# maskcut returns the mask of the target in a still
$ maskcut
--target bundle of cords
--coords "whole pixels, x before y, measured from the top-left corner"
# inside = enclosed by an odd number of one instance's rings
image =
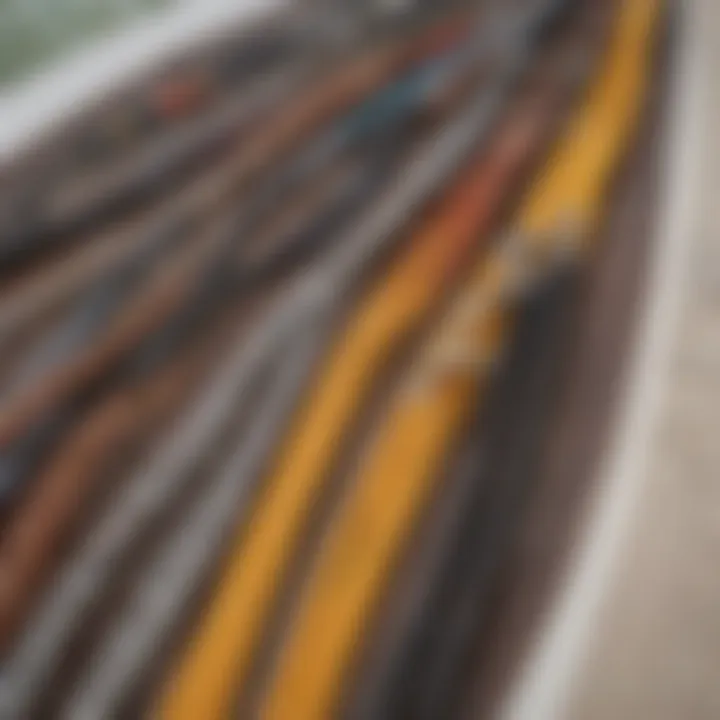
[[[33,186],[33,170],[64,156],[64,165],[37,185],[37,218],[0,218],[0,256],[7,259],[6,286],[0,292],[0,641],[5,656],[0,678],[0,716],[11,718],[60,717],[77,720],[150,714],[169,719],[454,717],[470,682],[487,602],[533,484],[531,462],[541,447],[582,281],[611,203],[611,189],[643,115],[663,6],[661,0],[525,0],[516,4],[456,2],[448,10],[419,4],[401,11],[344,9],[328,24],[324,3],[302,5],[289,14],[303,19],[293,31],[281,21],[204,51],[178,83],[164,77],[107,104],[151,112],[151,131],[136,125],[87,157],[62,154],[50,142],[16,170],[18,194]],[[500,488],[486,469],[511,435],[523,450]],[[363,27],[342,50],[337,43],[348,23]],[[390,594],[396,605],[392,632],[381,621]],[[84,129],[113,114],[107,110],[76,121]],[[408,573],[413,547],[428,560]],[[368,27],[381,37],[380,47],[368,49]]]

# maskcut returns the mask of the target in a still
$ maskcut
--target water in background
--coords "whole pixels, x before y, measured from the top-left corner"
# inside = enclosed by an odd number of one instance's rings
[[[173,0],[0,0],[0,87],[31,73],[38,68],[45,66],[84,40],[96,37],[136,18],[148,9],[154,9],[168,4]]]

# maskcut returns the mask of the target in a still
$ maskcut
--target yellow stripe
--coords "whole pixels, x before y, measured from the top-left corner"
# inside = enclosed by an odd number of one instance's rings
[[[617,29],[614,35],[605,68],[599,80],[592,89],[586,103],[571,125],[567,134],[552,155],[546,172],[527,200],[520,214],[519,228],[526,235],[542,239],[552,238],[560,231],[593,228],[598,222],[608,181],[631,137],[644,95],[643,87],[652,53],[652,37],[662,0],[624,0]]]
[[[305,593],[261,712],[263,720],[318,720],[331,716],[369,615],[431,495],[441,465],[470,412],[488,372],[452,364],[473,354],[479,360],[491,360],[507,331],[509,314],[503,309],[513,282],[512,255],[502,247],[480,268],[429,348],[409,387],[401,394],[359,471],[356,486],[334,522]],[[660,4],[646,0],[627,0],[622,9],[616,36],[602,74],[566,141],[562,143],[540,186],[544,205],[543,216],[560,218],[567,207],[583,209],[583,221],[590,224],[597,215],[605,184],[635,123],[642,98],[629,98],[628,93],[642,94],[653,22]],[[570,183],[560,193],[557,178],[581,184],[581,193]],[[593,146],[589,151],[577,140],[584,136]],[[551,226],[532,224],[533,231],[551,230]],[[577,168],[568,161],[574,156]],[[615,123],[616,113],[624,119]]]

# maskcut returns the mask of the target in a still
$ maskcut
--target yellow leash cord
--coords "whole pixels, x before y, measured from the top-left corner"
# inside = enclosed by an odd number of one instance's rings
[[[398,396],[361,467],[353,489],[336,516],[309,581],[260,713],[262,720],[319,720],[331,716],[363,631],[388,577],[433,493],[438,472],[458,432],[470,415],[511,325],[509,309],[528,263],[537,261],[538,246],[554,251],[567,242],[565,233],[570,227],[578,240],[590,237],[599,222],[607,186],[637,123],[642,106],[660,0],[624,0],[616,29],[601,75],[520,212],[517,229],[479,268],[424,353],[408,384]]]

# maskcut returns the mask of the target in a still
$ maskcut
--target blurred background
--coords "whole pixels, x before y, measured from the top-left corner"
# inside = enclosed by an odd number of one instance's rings
[[[148,12],[173,4],[173,0],[59,0],[55,1],[35,0],[1,0],[0,5],[0,85],[5,88],[47,65],[58,61],[63,57],[99,37],[136,21]]]

